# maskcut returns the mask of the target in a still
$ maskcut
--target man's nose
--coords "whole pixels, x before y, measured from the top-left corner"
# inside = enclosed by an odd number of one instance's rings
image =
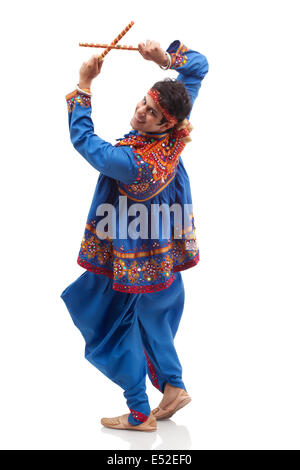
[[[141,116],[145,115],[146,111],[146,107],[147,106],[143,105],[139,107],[137,111],[137,113]]]

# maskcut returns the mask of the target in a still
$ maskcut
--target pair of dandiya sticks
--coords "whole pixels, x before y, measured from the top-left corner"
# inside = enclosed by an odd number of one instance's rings
[[[132,20],[121,32],[112,42],[110,45],[105,44],[83,43],[79,43],[79,46],[84,47],[92,47],[105,48],[104,52],[98,57],[98,61],[101,62],[111,49],[130,50],[138,50],[138,48],[134,48],[133,46],[117,45],[117,44],[122,38],[131,28],[134,24]]]
[[[135,24],[132,20],[121,32],[112,42],[110,45],[105,44],[83,43],[79,43],[79,46],[84,47],[90,47],[105,48],[104,52],[98,56],[98,61],[101,62],[111,49],[128,50],[133,50],[138,51],[138,48],[134,48],[132,45],[128,46],[124,45],[122,46],[117,44],[122,38],[131,28]],[[159,102],[159,92],[154,89],[150,89],[148,93],[154,100],[161,110],[167,121],[174,125],[179,121],[175,117],[170,115],[167,110],[162,107]]]

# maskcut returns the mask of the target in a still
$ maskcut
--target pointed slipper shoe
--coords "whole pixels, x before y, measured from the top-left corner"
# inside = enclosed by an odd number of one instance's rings
[[[174,415],[177,411],[185,406],[189,403],[191,402],[191,398],[185,390],[181,390],[176,397],[167,407],[163,408],[160,405],[152,411],[152,412],[156,419],[157,420],[167,419]]]
[[[130,424],[128,421],[129,413],[117,417],[111,418],[102,418],[101,423],[103,426],[115,429],[129,430],[149,432],[156,431],[157,427],[156,423],[156,419],[151,411],[148,419],[140,424],[135,426]]]

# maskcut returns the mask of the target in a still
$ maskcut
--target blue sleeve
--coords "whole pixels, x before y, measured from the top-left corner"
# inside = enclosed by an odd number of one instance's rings
[[[130,184],[136,179],[138,171],[133,152],[129,146],[117,147],[103,140],[94,133],[94,126],[91,117],[91,97],[76,90],[66,96],[68,107],[68,114],[70,135],[71,141],[76,150],[97,170],[103,174],[114,179],[124,182],[126,184]]]
[[[193,104],[198,95],[199,90],[203,79],[207,73],[209,68],[207,60],[205,56],[198,52],[187,48],[187,47],[178,40],[176,40],[170,44],[167,50],[171,57],[171,61],[170,68],[176,70],[179,74],[177,78],[183,82],[191,98],[192,104]]]

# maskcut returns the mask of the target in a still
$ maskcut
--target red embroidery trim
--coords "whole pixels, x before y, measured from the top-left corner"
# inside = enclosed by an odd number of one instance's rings
[[[196,256],[191,260],[182,264],[180,264],[176,266],[173,267],[173,272],[177,272],[185,270],[190,268],[198,264],[198,263],[200,259],[199,252],[198,252]]]
[[[147,293],[156,292],[165,289],[171,285],[175,278],[174,273],[168,280],[162,283],[154,285],[144,286],[128,286],[114,282],[113,285],[113,290],[130,293]],[[115,279],[112,271],[108,269],[95,266],[82,259],[78,256],[77,263],[87,270],[93,272],[97,274],[102,274],[112,279]]]
[[[134,410],[130,409],[132,416],[139,421],[143,422],[147,421],[148,417],[148,416],[144,414]]]
[[[148,293],[160,291],[164,289],[169,287],[173,282],[175,278],[174,274],[168,280],[162,283],[154,285],[142,286],[127,286],[122,284],[114,283],[113,285],[113,289],[117,291],[123,292],[134,293]]]
[[[152,383],[157,389],[161,391],[159,387],[158,380],[155,370],[155,369],[153,365],[150,360],[149,356],[148,356],[144,347],[143,347],[147,362],[147,365],[152,378]]]
[[[173,282],[175,278],[174,273],[166,282],[154,285],[142,286],[128,286],[114,282],[112,286],[114,290],[121,292],[134,293],[146,293],[157,292],[169,287]],[[93,265],[82,259],[78,256],[77,262],[80,266],[91,272],[98,274],[103,274],[111,279],[115,279],[112,271],[108,269],[103,268]],[[173,273],[185,270],[190,268],[198,264],[200,258],[198,253],[193,259],[182,264],[173,267]]]
[[[93,272],[97,274],[102,274],[112,279],[114,278],[113,272],[111,270],[103,268],[98,267],[91,264],[86,261],[85,261],[78,257],[77,262],[79,265],[89,271]]]

